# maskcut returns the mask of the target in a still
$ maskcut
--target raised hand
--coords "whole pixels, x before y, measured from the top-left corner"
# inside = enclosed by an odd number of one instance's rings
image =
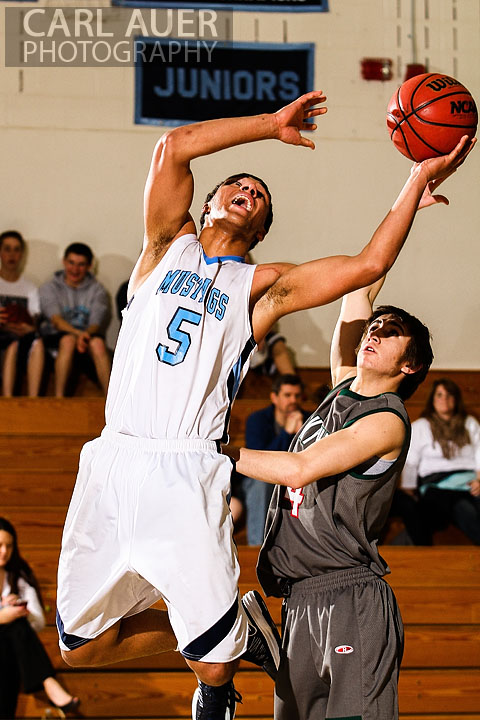
[[[430,158],[419,164],[414,164],[412,170],[417,167],[421,167],[423,171],[427,173],[429,180],[418,206],[419,209],[430,206],[434,204],[449,204],[449,200],[446,196],[433,194],[441,183],[458,169],[472,150],[476,142],[476,138],[470,140],[465,134],[460,141],[450,154],[434,158]]]
[[[274,117],[277,123],[278,131],[278,139],[288,144],[299,145],[313,149],[315,148],[313,141],[302,136],[301,131],[311,131],[317,128],[317,124],[307,122],[308,119],[327,113],[327,107],[313,107],[319,103],[326,102],[326,97],[323,91],[313,91],[303,95],[288,105],[275,112]]]

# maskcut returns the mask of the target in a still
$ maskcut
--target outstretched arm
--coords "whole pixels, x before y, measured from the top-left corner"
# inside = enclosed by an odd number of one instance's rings
[[[382,412],[364,417],[348,427],[319,440],[306,449],[298,453],[254,450],[242,448],[235,453],[231,448],[226,451],[235,458],[238,472],[268,483],[284,485],[294,489],[303,487],[319,479],[339,474],[356,467],[375,455],[392,459],[398,457],[405,435],[405,427],[403,421],[395,414],[388,412]]]
[[[445,202],[447,198],[431,196],[431,191],[456,170],[463,162],[475,143],[464,136],[455,149],[448,155],[427,160],[413,167],[409,177],[393,206],[362,251],[357,256],[332,256],[285,269],[257,304],[253,314],[253,324],[255,339],[259,341],[271,325],[281,317],[289,313],[326,304],[365,285],[370,285],[386,274],[394,262],[408,235],[417,209],[437,202]]]

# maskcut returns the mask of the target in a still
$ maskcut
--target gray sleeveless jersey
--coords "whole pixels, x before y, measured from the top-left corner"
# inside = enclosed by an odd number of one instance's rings
[[[379,412],[393,412],[402,419],[406,427],[405,441],[399,456],[394,462],[387,462],[375,456],[365,463],[344,474],[322,479],[298,491],[276,485],[267,517],[265,540],[259,556],[258,577],[267,595],[280,595],[280,587],[284,578],[298,580],[344,569],[366,566],[381,577],[390,570],[379,554],[377,546],[378,536],[387,518],[397,480],[405,461],[410,439],[410,423],[402,400],[396,393],[387,393],[372,397],[358,395],[349,389],[354,378],[349,378],[334,389],[305,423],[293,441],[290,450],[297,453],[323,437],[348,426],[366,415]]]

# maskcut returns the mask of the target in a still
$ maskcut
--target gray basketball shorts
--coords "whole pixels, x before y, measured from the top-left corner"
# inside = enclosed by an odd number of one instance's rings
[[[398,674],[403,651],[403,626],[399,609],[390,586],[366,567],[359,567],[330,573],[293,583],[290,597],[285,598],[283,611],[283,646],[275,693],[275,720],[394,720],[398,718]]]

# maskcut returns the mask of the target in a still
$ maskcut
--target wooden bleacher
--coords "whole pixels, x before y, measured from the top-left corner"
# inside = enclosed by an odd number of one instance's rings
[[[2,499],[0,514],[7,516],[17,528],[21,550],[34,569],[40,582],[47,607],[47,626],[41,636],[61,681],[72,694],[81,696],[84,716],[91,718],[134,720],[170,720],[190,717],[190,704],[196,681],[177,652],[90,670],[68,668],[60,657],[54,623],[56,569],[62,527],[75,476],[79,452],[84,442],[98,434],[103,426],[103,400],[99,397],[76,397],[58,400],[53,398],[0,398],[0,456]],[[406,630],[406,648],[400,679],[400,708],[402,720],[480,720],[480,549],[472,545],[437,545],[431,548],[384,546],[382,552],[393,570],[388,579],[394,589],[401,608]],[[272,680],[251,665],[243,664],[235,680],[244,702],[237,708],[237,718],[272,719]],[[230,431],[234,442],[242,442],[244,421],[248,413],[268,403],[269,382],[253,376],[235,403]],[[480,373],[448,372],[461,386],[472,412],[480,411]],[[242,591],[258,586],[255,574],[256,548],[239,545]],[[39,718],[47,705],[46,697],[20,695],[17,718]],[[325,370],[301,370],[308,396],[329,377]],[[407,405],[413,420],[418,416],[430,384],[428,380]],[[276,622],[280,624],[280,600],[269,599],[268,604]],[[444,375],[437,371],[430,378]]]

